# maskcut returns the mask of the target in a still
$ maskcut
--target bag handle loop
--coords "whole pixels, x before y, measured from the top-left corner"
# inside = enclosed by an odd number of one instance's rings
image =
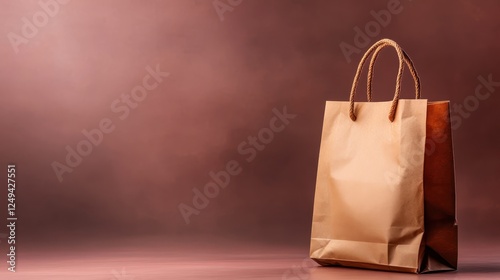
[[[382,39],[370,47],[363,56],[358,66],[353,82],[350,95],[350,107],[349,114],[351,119],[354,121],[357,119],[354,108],[354,98],[361,72],[365,63],[369,56],[374,54],[370,63],[367,84],[367,96],[369,101],[371,101],[371,84],[373,73],[373,68],[379,52],[385,47],[390,46],[394,48],[398,56],[399,64],[398,73],[396,79],[396,85],[395,92],[389,113],[389,120],[393,123],[399,99],[401,88],[401,84],[404,67],[403,63],[406,63],[409,67],[416,84],[415,86],[416,90],[416,98],[420,98],[420,84],[418,76],[411,60],[408,56],[395,41],[388,39]]]
[[[370,103],[371,99],[372,89],[372,84],[374,68],[375,63],[381,50],[386,47],[390,45],[385,44],[380,46],[373,52],[371,60],[369,66],[368,70],[367,83],[367,99]],[[421,95],[421,88],[420,79],[417,72],[411,59],[402,48],[403,58],[405,63],[410,71],[414,81],[415,87],[415,99],[419,99]]]

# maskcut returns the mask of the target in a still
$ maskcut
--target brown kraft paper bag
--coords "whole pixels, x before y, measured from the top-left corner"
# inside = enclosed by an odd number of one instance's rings
[[[327,101],[325,111],[318,165],[311,238],[310,257],[318,263],[325,266],[333,265],[416,273],[457,270],[457,228],[455,213],[454,167],[449,108],[449,101],[430,102],[420,98],[420,82],[412,61],[396,42],[384,38],[369,48],[359,63],[352,87],[349,101]],[[399,61],[399,68],[396,80],[396,88],[393,100],[388,102],[371,102],[371,85],[374,64],[379,52],[386,47],[395,48]],[[415,82],[416,99],[399,99],[403,71],[405,63],[409,68]],[[359,78],[365,62],[372,55],[368,71],[367,102],[354,102],[354,96]]]

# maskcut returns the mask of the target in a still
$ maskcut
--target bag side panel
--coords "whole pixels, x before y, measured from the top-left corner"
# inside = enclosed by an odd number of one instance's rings
[[[424,165],[424,191],[425,225],[425,252],[421,270],[423,272],[446,270],[457,270],[458,242],[458,232],[456,220],[455,203],[455,187],[454,164],[449,102],[432,102],[428,104],[427,112],[426,137],[426,149]]]

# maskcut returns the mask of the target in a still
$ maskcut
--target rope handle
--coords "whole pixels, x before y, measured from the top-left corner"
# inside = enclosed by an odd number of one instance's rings
[[[393,47],[398,55],[399,65],[396,81],[396,85],[395,92],[389,113],[389,121],[394,121],[396,111],[401,89],[401,84],[404,67],[403,63],[407,63],[414,78],[416,83],[416,97],[420,97],[420,83],[418,77],[411,60],[407,55],[395,41],[388,39],[382,39],[370,47],[363,56],[358,66],[353,82],[350,95],[350,107],[349,114],[351,119],[354,121],[357,119],[354,108],[354,98],[361,72],[365,63],[369,56],[375,53],[370,63],[371,67],[371,71],[369,71],[369,85],[367,89],[367,95],[369,102],[371,99],[371,82],[373,74],[373,67],[379,52],[383,48],[389,46]]]
[[[372,84],[374,68],[375,63],[381,50],[389,45],[385,44],[378,47],[373,53],[369,66],[368,70],[367,83],[367,99],[370,103],[371,99],[372,89]],[[403,58],[405,63],[410,71],[414,81],[415,87],[415,99],[419,99],[421,94],[421,90],[420,79],[417,72],[411,59],[402,48]]]

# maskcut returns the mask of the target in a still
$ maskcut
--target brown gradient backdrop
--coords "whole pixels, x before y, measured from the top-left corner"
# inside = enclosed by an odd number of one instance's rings
[[[220,237],[261,242],[308,245],[319,145],[325,100],[347,100],[352,79],[361,54],[353,54],[351,63],[347,62],[338,45],[343,41],[353,44],[355,26],[363,27],[373,19],[369,11],[385,9],[388,1],[244,1],[220,21],[211,0],[145,1],[110,1],[74,1],[62,7],[60,12],[15,54],[7,38],[7,32],[21,33],[22,17],[31,17],[39,8],[38,1],[1,1],[0,83],[1,177],[5,181],[7,163],[14,162],[18,168],[18,236],[24,243],[55,244],[61,237],[74,239],[161,235],[171,239]],[[423,98],[460,103],[475,91],[478,76],[492,74],[494,80],[500,81],[499,58],[500,2],[490,1],[402,1],[403,9],[370,43],[385,37],[397,40],[412,57],[421,76]],[[499,141],[500,88],[454,131],[458,209],[461,241],[497,239],[500,234]],[[234,179],[187,227],[177,209],[179,203],[191,202],[193,187],[202,188],[210,179],[207,173],[223,169],[226,162],[234,158],[242,164],[243,173]],[[64,162],[66,144],[74,148],[83,137],[80,130],[97,128],[100,119],[110,117],[117,126],[88,157],[59,183],[50,165],[54,161]],[[141,82],[146,65],[156,65],[172,74],[122,122],[110,110],[111,102]],[[250,164],[236,150],[237,145],[267,125],[274,108],[284,107],[298,115]],[[395,55],[387,50],[381,55],[375,80],[375,101],[392,99],[396,66]],[[404,97],[413,97],[411,79],[406,71]],[[6,208],[5,188],[2,184],[0,208]],[[364,85],[357,97],[363,100]],[[2,221],[7,211],[0,210]]]

